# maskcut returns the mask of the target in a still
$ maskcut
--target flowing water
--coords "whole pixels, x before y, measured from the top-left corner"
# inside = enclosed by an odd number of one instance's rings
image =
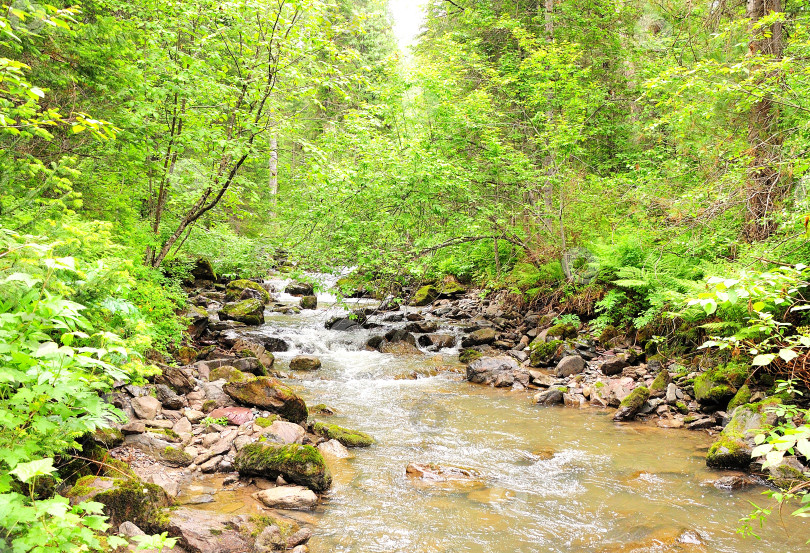
[[[332,297],[321,295],[319,309],[296,315],[271,314],[259,332],[284,338],[293,346],[288,352],[276,354],[279,368],[285,369],[290,357],[303,352],[320,356],[324,368],[312,373],[300,373],[291,381],[310,405],[323,402],[338,412],[329,422],[369,432],[379,443],[368,449],[352,450],[354,458],[330,462],[335,482],[323,505],[316,511],[317,527],[310,545],[313,552],[459,553],[464,552],[730,552],[737,553],[810,551],[803,541],[810,536],[810,525],[786,516],[784,530],[776,517],[761,531],[762,541],[736,535],[737,521],[751,510],[750,501],[765,503],[761,488],[743,491],[721,491],[704,482],[720,475],[706,468],[704,458],[712,439],[704,433],[660,428],[639,423],[613,424],[610,410],[532,406],[527,393],[482,387],[464,382],[455,350],[416,356],[397,356],[361,350],[363,342],[375,331],[338,332],[325,330],[323,322],[338,311],[327,306]],[[436,463],[474,468],[482,477],[474,482],[455,487],[428,485],[405,475],[408,462]],[[294,302],[298,299],[281,294],[282,301]],[[429,375],[439,374],[410,380],[414,373]]]

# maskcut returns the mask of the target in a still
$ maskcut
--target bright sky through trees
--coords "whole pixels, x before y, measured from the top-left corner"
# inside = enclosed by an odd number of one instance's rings
[[[400,47],[403,51],[413,43],[417,35],[424,20],[424,16],[423,7],[427,0],[389,0],[389,5],[394,21],[394,33],[399,43]]]

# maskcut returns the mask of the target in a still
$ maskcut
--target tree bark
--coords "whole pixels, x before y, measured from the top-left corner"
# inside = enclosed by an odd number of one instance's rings
[[[278,191],[278,140],[277,136],[274,132],[269,139],[269,159],[268,163],[269,179],[268,185],[272,203],[271,216],[275,219],[276,213]]]
[[[778,108],[771,98],[765,97],[753,105],[749,114],[748,132],[747,137],[751,158],[748,168],[745,190],[746,196],[746,211],[744,231],[744,238],[751,242],[766,239],[776,230],[776,223],[770,216],[774,208],[774,204],[780,194],[780,176],[778,164],[780,155],[782,138],[778,131]],[[775,60],[781,59],[783,46],[783,30],[780,22],[757,29],[756,24],[764,17],[773,12],[783,11],[782,0],[747,0],[747,16],[750,20],[751,39],[749,43],[749,56],[769,56]],[[769,80],[776,75],[766,73],[761,80]]]

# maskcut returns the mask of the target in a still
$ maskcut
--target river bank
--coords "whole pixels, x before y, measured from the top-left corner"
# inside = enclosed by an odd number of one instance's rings
[[[159,486],[178,507],[168,511],[168,529],[187,551],[283,550],[344,551],[758,551],[765,544],[775,550],[787,543],[800,547],[803,526],[790,520],[795,533],[787,537],[778,528],[767,528],[762,544],[733,534],[739,518],[749,511],[748,500],[759,501],[760,483],[739,472],[709,471],[704,461],[720,416],[702,412],[679,376],[673,379],[682,396],[671,405],[666,398],[636,422],[613,422],[614,409],[593,401],[603,399],[610,406],[630,385],[650,384],[661,372],[640,361],[609,377],[601,371],[607,357],[625,355],[620,346],[606,351],[597,344],[574,348],[583,358],[582,372],[556,376],[565,349],[544,361],[547,367],[530,367],[531,354],[517,348],[525,334],[510,340],[533,314],[515,314],[465,293],[429,304],[380,311],[376,302],[360,299],[349,305],[360,317],[348,318],[330,294],[318,294],[316,309],[300,309],[302,292],[277,279],[261,283],[269,292],[258,326],[219,319],[229,289],[199,288],[191,298],[205,313],[190,311],[198,347],[178,352],[188,363],[173,367],[169,364],[146,390],[123,387],[114,401],[130,415],[123,444],[112,450],[112,456],[127,463],[143,481]],[[245,447],[257,445],[276,448],[312,446],[321,455],[332,486],[290,467],[257,468],[240,465]],[[234,391],[232,384],[252,380],[260,368],[282,379],[287,401],[262,403]],[[315,427],[315,420],[365,432],[376,442],[367,449],[349,448]],[[695,404],[695,413],[713,422],[707,433],[659,423],[690,416],[677,411],[677,401]],[[559,400],[577,410],[537,404],[537,397],[561,387]],[[294,397],[307,402],[309,418],[301,419],[288,408]],[[319,368],[295,370],[303,355],[318,359]],[[599,394],[601,378],[626,384],[604,387],[616,396]],[[405,470],[409,464],[428,465],[428,474]],[[441,471],[455,466],[467,471],[458,478]],[[477,375],[500,387],[473,385]],[[252,287],[246,284],[238,295],[249,301]],[[156,408],[154,413],[133,408],[143,402]],[[469,343],[476,333],[490,343]],[[555,325],[538,326],[536,338]],[[457,361],[466,352],[470,364]]]

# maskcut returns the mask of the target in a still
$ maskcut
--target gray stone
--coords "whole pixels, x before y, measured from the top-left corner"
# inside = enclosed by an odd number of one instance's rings
[[[498,387],[507,387],[512,386],[525,388],[529,382],[530,376],[527,369],[518,365],[514,358],[506,356],[499,356],[497,357],[486,357],[474,360],[468,365],[466,373],[467,378],[470,382]]]
[[[304,429],[300,425],[285,421],[277,420],[268,427],[264,429],[263,434],[271,434],[277,438],[277,443],[289,444],[294,443],[302,443],[304,437],[306,433]]]
[[[151,396],[143,396],[139,397],[133,398],[132,403],[132,407],[136,415],[141,419],[155,419],[160,412],[162,408],[160,401],[156,398]]]
[[[316,494],[310,489],[300,486],[282,486],[274,488],[263,490],[254,494],[253,497],[260,501],[267,507],[294,510],[313,510],[317,504],[318,499]]]
[[[535,395],[533,398],[534,403],[545,405],[563,404],[563,390],[559,387],[553,387]]]
[[[667,387],[665,399],[668,404],[675,404],[678,398],[677,393],[678,389],[676,384],[670,382]]]
[[[557,365],[556,372],[557,377],[565,377],[583,372],[585,367],[585,361],[578,355],[570,355],[563,357]]]

